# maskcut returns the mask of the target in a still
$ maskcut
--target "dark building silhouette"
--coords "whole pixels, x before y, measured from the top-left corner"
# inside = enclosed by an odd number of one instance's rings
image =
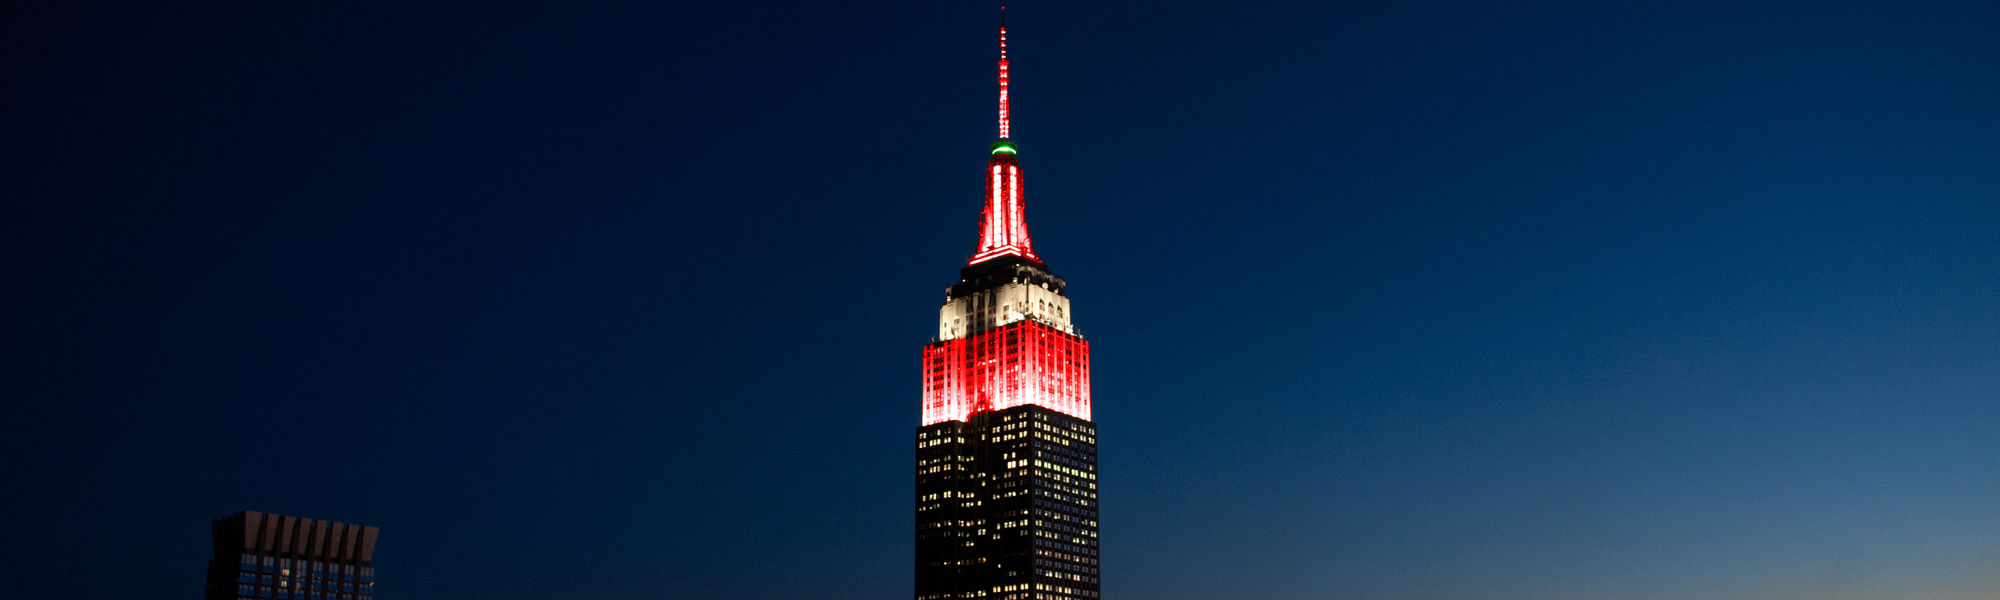
[[[978,249],[961,271],[961,280],[948,288],[936,341],[925,347],[923,422],[917,433],[915,592],[916,600],[1090,600],[1099,598],[1096,429],[1091,417],[1088,344],[1073,328],[1065,281],[1053,275],[1032,249],[1025,223],[1018,149],[1010,139],[1006,28],[1001,27],[999,140],[993,144],[982,180],[986,196]]]
[[[209,600],[373,600],[375,578],[371,560],[379,530],[375,527],[248,511],[217,518],[212,523],[214,554],[209,565],[205,598]]]

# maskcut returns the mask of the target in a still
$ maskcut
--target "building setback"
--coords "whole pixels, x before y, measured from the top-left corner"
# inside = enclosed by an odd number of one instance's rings
[[[217,518],[212,522],[214,553],[209,565],[205,598],[209,600],[372,600],[375,584],[372,557],[379,531],[376,527],[248,511]]]
[[[985,200],[978,248],[961,271],[961,281],[948,287],[935,341],[924,348],[922,422],[916,440],[915,599],[920,600],[1090,600],[1099,599],[1096,430],[1091,417],[1088,344],[1073,327],[1065,281],[1053,275],[1033,251],[1025,223],[1018,149],[1009,137],[1009,73],[1004,17],[1000,31],[999,90],[999,139],[991,145],[989,163],[982,175]]]

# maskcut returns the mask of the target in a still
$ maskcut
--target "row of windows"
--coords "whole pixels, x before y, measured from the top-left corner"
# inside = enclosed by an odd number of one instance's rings
[[[1075,446],[1064,446],[1058,447],[1052,446],[1037,454],[1037,458],[1044,458],[1073,467],[1083,468],[1087,467],[1094,471],[1095,465],[1094,461],[1095,453]]]
[[[932,431],[920,430],[917,437],[921,441],[935,441],[940,443],[947,442],[965,443],[965,438],[956,432],[947,429],[943,430]]]
[[[926,501],[959,498],[973,498],[977,496],[970,492],[941,492],[925,495],[918,497],[918,501]]]
[[[1045,478],[1043,488],[1037,492],[1064,500],[1074,499],[1095,499],[1095,484],[1089,484],[1083,487],[1071,486],[1055,480]]]
[[[365,582],[372,582],[374,578],[373,568],[302,559],[281,558],[245,553],[240,555],[240,567],[243,572],[260,571],[264,573],[277,573],[287,577],[292,576],[295,568],[303,577],[309,569],[312,577],[318,578],[325,577],[330,572],[333,578],[342,578],[352,581],[358,579]]]
[[[1095,480],[1095,473],[1072,467],[1055,462],[1038,460],[1033,463],[1035,466],[1076,477]]]
[[[1082,598],[1096,598],[1098,593],[1092,590],[1049,584],[1037,583],[1033,585],[1037,591],[1047,591],[1070,595]]]
[[[291,577],[334,580],[359,581],[373,583],[374,577],[371,573],[358,576],[351,572],[346,573],[336,572],[328,574],[320,570],[305,571],[301,570],[295,574],[292,569],[283,569],[265,568],[261,570],[264,574],[262,579],[269,580],[274,573],[281,577]],[[241,573],[240,578],[254,577],[258,569],[247,568]]]
[[[1094,519],[1095,515],[1094,511],[1088,511],[1075,510],[1071,511],[1063,511],[1074,517],[1069,520],[1085,524],[1089,527],[1095,528],[1097,525]],[[1037,516],[1049,516],[1041,514],[1039,510]]]
[[[1048,549],[1037,548],[1035,552],[1036,556],[1077,564],[1093,566],[1098,565],[1098,560],[1094,556],[1075,554]],[[1094,567],[1090,572],[1095,573]]]
[[[956,454],[949,454],[945,455],[936,455],[920,457],[917,464],[918,467],[925,467],[937,464],[956,463],[968,463],[973,461],[972,457]]]
[[[1074,523],[1079,527],[1095,528],[1099,524],[1094,520],[1081,517],[1073,514],[1051,511],[1036,511],[1034,516],[1038,517],[1037,522],[1040,523],[1044,519],[1053,522],[1061,522]]]
[[[1073,533],[1077,533],[1081,532],[1094,537],[1096,536],[1094,530],[1088,528],[1071,525],[1055,521],[1046,521],[1037,519],[1033,521],[1036,527],[1045,531],[1053,531]],[[1020,522],[1024,524],[1028,521],[1024,520]]]
[[[918,503],[916,510],[920,513],[924,513],[946,509],[946,503],[942,502],[931,502],[929,503]],[[976,506],[978,503],[969,503],[960,502],[951,504],[950,508],[957,509],[964,509],[970,506]]]
[[[356,584],[351,582],[343,582],[314,579],[302,579],[295,581],[288,578],[275,578],[271,575],[258,576],[250,573],[241,573],[239,577],[239,583],[258,584],[265,586],[275,585],[280,588],[340,591],[352,592],[358,590],[371,593],[374,583],[361,583],[358,589]]]
[[[1097,543],[1095,539],[1081,538],[1074,538],[1070,540],[1059,540],[1039,538],[1033,541],[1036,546],[1074,553],[1095,553]]]
[[[1047,579],[1073,581],[1081,583],[1097,583],[1097,578],[1085,575],[1054,570],[1044,569],[1038,569],[1036,573],[1037,577]]]
[[[1057,531],[1044,529],[1034,531],[1036,536],[1057,541],[1059,543],[1066,543],[1076,545],[1087,545],[1094,546],[1097,532],[1085,530],[1079,531]]]
[[[372,600],[372,591],[359,593],[336,593],[315,591],[293,590],[288,589],[246,585],[239,585],[238,592],[240,600],[260,599],[283,600]]]
[[[1065,424],[1035,423],[1035,428],[1059,436],[1072,438],[1087,441],[1094,443],[1095,428],[1076,422]]]

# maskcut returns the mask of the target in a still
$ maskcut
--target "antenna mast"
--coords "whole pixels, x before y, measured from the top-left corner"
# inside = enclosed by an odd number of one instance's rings
[[[1010,131],[1009,66],[1007,55],[1005,16],[1005,7],[1002,5],[1000,15],[1001,21],[999,33],[1000,49],[1000,58],[998,64],[999,101],[998,122],[998,134],[1000,139],[1008,139]]]

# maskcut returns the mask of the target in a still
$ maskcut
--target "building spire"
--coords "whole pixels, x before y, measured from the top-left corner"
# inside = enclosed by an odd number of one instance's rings
[[[1005,6],[1001,6],[999,32],[1000,54],[998,66],[999,100],[998,123],[998,138],[1007,139],[1010,133],[1009,66],[1007,55],[1007,46],[1005,18]]]
[[[976,264],[1004,255],[1018,256],[1040,264],[1040,259],[1033,253],[1025,220],[1025,209],[1022,201],[1021,170],[1018,163],[1016,146],[1009,138],[1010,130],[1009,65],[1006,53],[1005,6],[1001,13],[1000,42],[1000,58],[998,64],[999,102],[998,125],[999,139],[992,144],[984,183],[986,199],[982,219],[978,251],[967,263]]]

